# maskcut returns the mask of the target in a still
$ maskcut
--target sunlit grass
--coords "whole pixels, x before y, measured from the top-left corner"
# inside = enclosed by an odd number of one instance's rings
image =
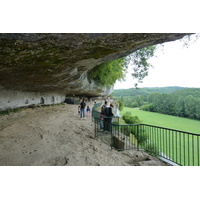
[[[146,128],[145,133],[150,136],[150,141],[154,141],[154,144],[157,149],[164,154],[170,159],[179,164],[187,166],[192,165],[198,166],[200,163],[200,156],[199,151],[200,137],[171,130],[170,132],[165,129],[156,129]],[[167,115],[156,113],[130,108],[125,108],[121,113],[122,116],[126,112],[131,112],[133,116],[138,116],[141,121],[145,124],[177,130],[185,132],[195,133],[200,134],[200,121],[184,118]]]
[[[193,133],[197,133],[200,134],[200,120],[195,120],[184,118],[168,115],[157,113],[139,110],[139,109],[125,107],[121,113],[122,116],[125,112],[132,112],[132,115],[137,116],[138,116],[142,123],[151,125],[163,127],[173,129],[189,132]]]

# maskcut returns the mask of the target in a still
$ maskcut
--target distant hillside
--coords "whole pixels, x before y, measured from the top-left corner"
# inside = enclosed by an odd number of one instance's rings
[[[113,94],[113,98],[117,100],[120,99],[120,103],[121,101],[125,107],[132,107],[130,108],[138,107],[143,110],[171,115],[188,118],[200,120],[200,88],[173,87],[159,87],[155,88],[147,88],[135,89],[135,88],[120,90],[114,90]]]
[[[136,96],[138,95],[147,96],[152,93],[158,92],[159,93],[172,93],[176,91],[180,91],[181,90],[186,89],[186,87],[170,86],[172,87],[148,87],[136,89],[137,88],[123,89],[115,89],[112,94],[113,97],[118,99],[119,97],[123,96],[123,97],[127,96],[131,97],[129,96]]]

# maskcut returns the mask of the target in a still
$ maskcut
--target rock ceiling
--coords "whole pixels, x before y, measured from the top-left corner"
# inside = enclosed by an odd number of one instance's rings
[[[71,95],[99,96],[110,93],[109,89],[99,87],[93,81],[89,82],[87,78],[88,71],[100,64],[106,61],[114,60],[125,56],[141,48],[156,44],[180,39],[189,34],[179,33],[121,33],[117,34],[111,33],[98,34],[94,33],[76,34],[69,33],[55,34],[46,34],[38,33],[34,34],[30,33],[22,34],[8,34],[2,33],[0,36],[0,86],[6,89],[35,92],[59,92]]]

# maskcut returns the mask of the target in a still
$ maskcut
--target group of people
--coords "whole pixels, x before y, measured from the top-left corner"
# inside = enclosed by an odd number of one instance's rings
[[[91,116],[91,113],[90,108],[88,105],[87,108],[86,107],[86,103],[84,98],[83,98],[79,106],[78,107],[78,116],[80,113],[80,118],[85,118],[86,117],[85,112],[85,108],[86,108],[87,116]]]
[[[111,127],[112,119],[114,116],[113,111],[112,113],[113,104],[110,104],[110,107],[107,100],[104,104],[101,108],[100,117],[99,116],[100,124],[100,130],[103,131],[108,132],[106,131],[111,131],[112,125]],[[91,111],[89,106],[86,107],[86,103],[84,97],[81,101],[80,105],[78,107],[78,115],[80,115],[80,118],[86,118],[86,114],[87,114],[88,117],[91,116]],[[85,112],[86,109],[86,113]]]

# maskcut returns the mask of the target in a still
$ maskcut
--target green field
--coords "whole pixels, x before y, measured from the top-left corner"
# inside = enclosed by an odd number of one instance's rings
[[[167,115],[156,113],[144,111],[138,109],[130,108],[125,107],[121,114],[122,116],[126,112],[131,112],[133,116],[138,116],[144,125],[145,124],[161,127],[178,130],[180,130],[176,131],[170,130],[157,128],[146,126],[140,129],[140,134],[142,135],[144,134],[148,136],[148,142],[144,145],[151,144],[156,148],[153,151],[154,153],[156,149],[165,155],[171,160],[179,164],[187,166],[189,165],[196,166],[200,166],[200,152],[199,154],[200,146],[200,137],[193,135],[180,132],[179,131],[184,131],[187,132],[199,134],[200,132],[200,121]]]
[[[195,120],[184,118],[168,115],[157,113],[145,111],[140,110],[136,108],[131,108],[125,107],[121,113],[122,116],[125,112],[131,112],[133,116],[138,116],[142,123],[151,125],[163,127],[173,129],[189,132],[193,133],[197,133],[200,134],[200,122],[199,120]]]

